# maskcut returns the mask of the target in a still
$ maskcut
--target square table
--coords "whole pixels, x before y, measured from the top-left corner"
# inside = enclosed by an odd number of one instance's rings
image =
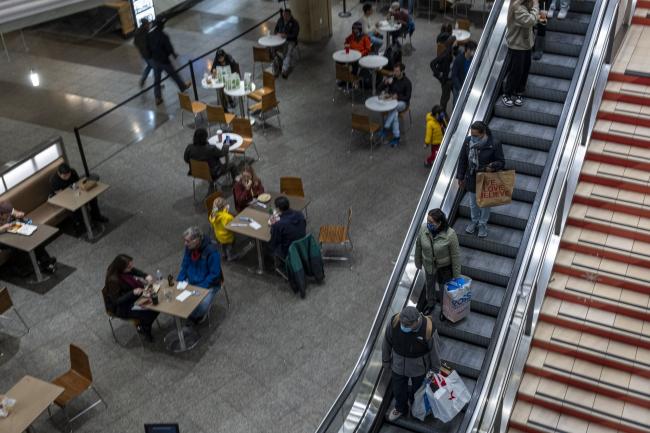
[[[269,192],[271,199],[265,204],[254,200],[225,227],[234,233],[237,233],[246,236],[255,240],[257,252],[258,266],[255,273],[262,275],[264,271],[261,242],[268,242],[271,238],[271,233],[270,226],[268,222],[270,215],[269,210],[273,211],[274,199],[283,194],[273,192]],[[285,195],[289,200],[291,209],[302,211],[308,206],[309,200],[303,197]],[[255,221],[261,225],[260,229],[255,230],[248,224],[251,220]],[[246,226],[240,226],[240,224],[246,224]]]
[[[25,376],[8,391],[7,390],[6,396],[16,400],[16,404],[7,418],[0,419],[0,432],[5,433],[21,433],[29,429],[30,425],[37,419],[39,415],[49,407],[54,401],[58,397],[64,392],[64,388],[58,386],[27,375]]]
[[[198,343],[200,336],[193,329],[182,326],[181,319],[187,319],[195,309],[208,294],[209,290],[188,284],[185,290],[196,293],[191,295],[182,302],[175,298],[182,293],[182,290],[177,290],[175,281],[174,286],[170,288],[167,281],[162,281],[158,294],[159,302],[157,306],[152,303],[146,303],[150,298],[146,297],[142,297],[137,302],[138,305],[145,309],[173,316],[176,324],[176,332],[172,331],[165,337],[165,341],[169,350],[175,352],[183,352],[191,349]],[[170,299],[167,299],[167,293],[171,293]]]
[[[71,188],[67,188],[57,193],[47,201],[54,205],[65,209],[69,211],[74,212],[81,209],[83,219],[87,232],[88,241],[91,241],[95,239],[88,210],[86,205],[91,201],[107,190],[110,186],[101,182],[97,182],[96,186],[88,191],[84,191],[79,188],[74,190]],[[79,184],[85,179],[82,179],[77,183]]]
[[[43,276],[39,267],[35,253],[35,249],[47,241],[56,234],[59,230],[58,228],[39,223],[36,230],[29,236],[11,233],[4,233],[0,234],[0,243],[15,249],[22,251],[27,252],[33,267],[36,278],[36,282],[42,282],[48,279]]]

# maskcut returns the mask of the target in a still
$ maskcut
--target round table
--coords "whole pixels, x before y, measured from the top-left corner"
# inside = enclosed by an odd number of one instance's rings
[[[359,61],[359,65],[364,68],[372,70],[372,94],[375,95],[376,93],[376,71],[387,65],[388,61],[386,57],[379,55],[367,55],[369,56],[362,57]]]
[[[455,29],[452,31],[452,35],[456,38],[456,42],[461,43],[463,43],[469,40],[471,36],[470,32],[468,30],[460,29]]]
[[[271,48],[276,48],[283,45],[286,42],[286,38],[278,35],[269,35],[258,38],[258,44],[264,47]]]
[[[224,141],[226,136],[230,138],[231,142],[229,149],[229,151],[233,151],[237,149],[242,145],[243,141],[243,137],[237,134],[229,132],[225,132],[221,134]],[[208,144],[216,146],[220,151],[223,145],[223,141],[221,142],[217,141],[217,134],[208,139]]]
[[[360,51],[351,49],[350,48],[349,53],[346,54],[345,50],[339,50],[333,53],[332,57],[335,62],[342,63],[353,63],[359,60],[362,56]]]
[[[239,88],[233,89],[225,89],[225,94],[232,97],[237,98],[239,103],[241,117],[244,118],[249,117],[246,109],[245,108],[245,97],[256,89],[255,83],[251,83],[251,87],[248,91],[244,87],[244,81],[241,79]],[[251,124],[255,123],[251,117]]]
[[[224,85],[223,81],[219,82],[214,78],[212,78],[210,83],[208,83],[205,76],[204,77],[201,82],[202,88],[207,89],[212,89],[216,90],[218,101],[221,106],[225,108],[226,106],[223,96],[223,91]]]
[[[382,100],[377,96],[373,96],[365,100],[365,104],[366,108],[372,111],[381,113],[388,112],[394,110],[397,106],[399,102],[395,99],[390,99]]]
[[[379,22],[379,26],[376,28],[380,31],[386,33],[386,47],[387,49],[390,44],[390,33],[391,33],[400,29],[402,24],[398,22],[394,22],[392,25],[388,20],[384,20]]]

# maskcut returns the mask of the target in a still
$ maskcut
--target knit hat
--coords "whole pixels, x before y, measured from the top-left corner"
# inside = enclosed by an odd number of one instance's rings
[[[400,3],[398,2],[393,2],[390,7],[391,10],[399,10],[400,8]]]
[[[400,316],[400,324],[407,327],[411,327],[416,324],[420,317],[420,313],[416,307],[411,306],[407,306],[401,311]]]

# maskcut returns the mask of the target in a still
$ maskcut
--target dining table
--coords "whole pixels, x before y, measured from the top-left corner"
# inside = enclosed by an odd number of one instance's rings
[[[0,418],[0,433],[16,433],[31,432],[30,427],[39,416],[64,392],[64,388],[42,380],[32,376],[27,375],[22,378],[10,389],[5,394],[6,397],[15,400],[15,404],[11,409],[9,416],[5,418]]]

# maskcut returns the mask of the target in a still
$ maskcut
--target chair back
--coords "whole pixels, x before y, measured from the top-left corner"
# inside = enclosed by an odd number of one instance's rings
[[[225,112],[223,107],[219,105],[215,106],[211,105],[206,105],[207,121],[210,122],[222,123],[226,123]]]
[[[348,208],[347,215],[347,223],[345,227],[344,236],[345,239],[348,239],[350,227],[351,225],[351,217],[352,213],[351,208]]]
[[[234,133],[239,135],[246,139],[246,138],[251,139],[253,138],[253,134],[251,125],[249,119],[237,117],[235,117],[231,123]]]
[[[469,20],[465,19],[459,19],[457,20],[458,28],[464,30],[469,31],[471,24],[471,23]]]
[[[271,90],[275,90],[275,77],[272,72],[264,71],[263,74],[263,87],[268,89]]]
[[[93,379],[88,356],[82,349],[75,345],[70,344],[70,356],[71,370],[78,374],[92,383]]]
[[[210,168],[208,162],[195,160],[190,160],[190,176],[210,182],[213,181]]]
[[[0,289],[0,314],[2,314],[8,311],[13,305],[8,289],[5,287],[1,288]]]
[[[261,111],[264,112],[268,111],[278,106],[278,102],[276,98],[275,92],[271,92],[262,95],[261,106]]]
[[[189,112],[193,112],[191,100],[189,95],[185,93],[179,92],[178,93],[180,108],[184,110]]]
[[[352,74],[348,66],[344,64],[336,63],[336,80],[346,82],[352,82],[353,80]]]
[[[304,192],[303,185],[302,181],[300,177],[280,177],[280,190],[282,194],[294,196],[304,197]]]
[[[272,61],[271,55],[269,49],[262,47],[258,47],[254,46],[253,49],[253,62],[271,63]]]
[[[360,114],[352,113],[352,129],[368,132],[370,129],[370,120],[368,116]]]
[[[209,214],[210,214],[213,208],[213,204],[216,199],[220,197],[223,197],[223,195],[220,191],[216,191],[211,194],[204,200],[204,204],[208,213]]]

